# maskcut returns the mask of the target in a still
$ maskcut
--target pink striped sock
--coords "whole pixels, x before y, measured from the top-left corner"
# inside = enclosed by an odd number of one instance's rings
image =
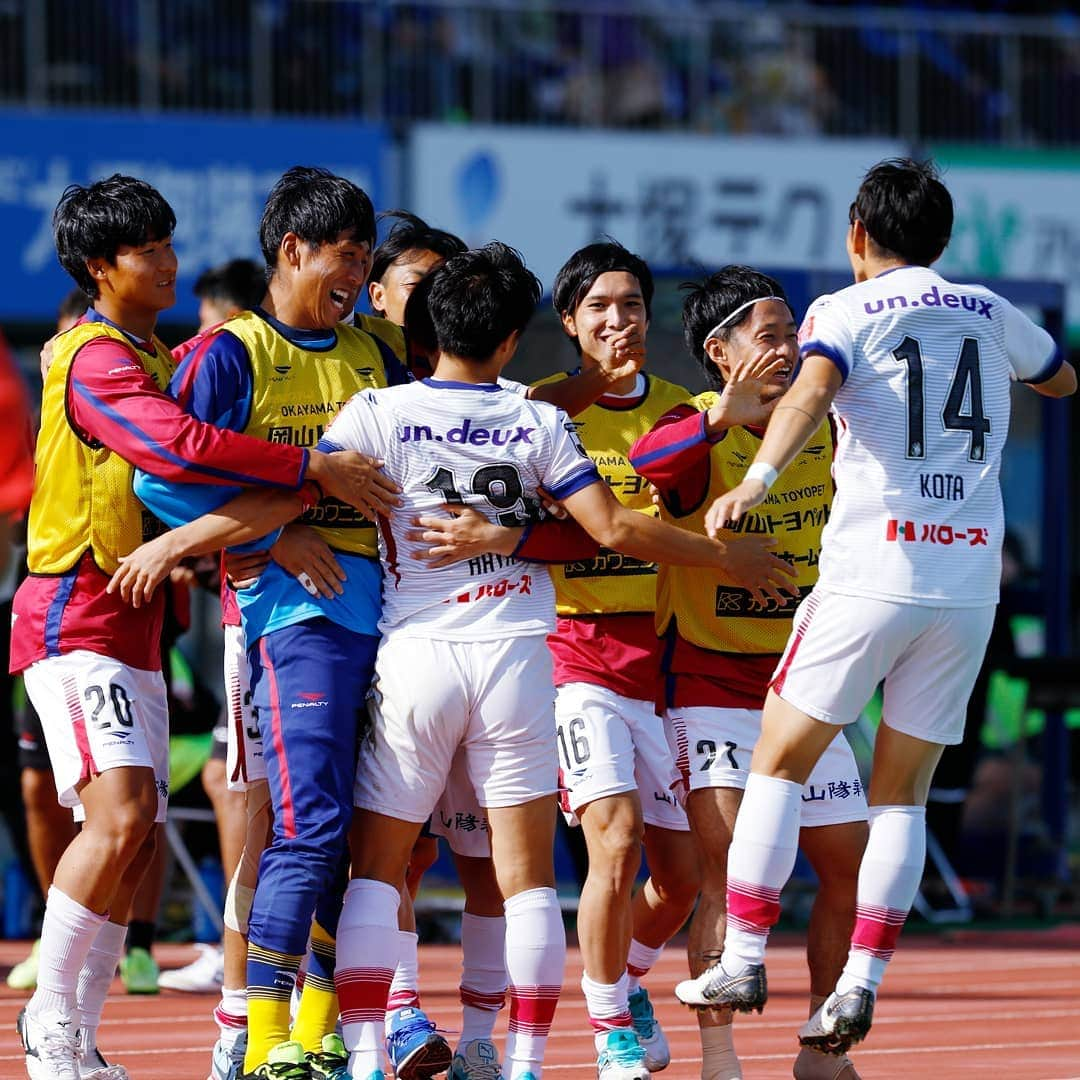
[[[732,975],[739,974],[749,966],[762,963],[769,931],[778,919],[780,891],[790,875],[795,863],[801,815],[802,784],[751,772],[747,782],[728,853],[727,924],[722,964],[725,971]]]
[[[386,1005],[398,957],[397,912],[401,896],[392,886],[375,880],[360,879],[352,881],[347,889],[337,935],[337,966],[335,974],[344,1042],[351,1054],[350,1067],[358,1070],[353,1074],[366,1076],[380,1068]]]
[[[418,989],[418,935],[414,932],[398,930],[399,958],[391,985],[387,1006],[387,1012],[406,1007],[420,1008],[420,997]]]
[[[484,917],[465,912],[462,917],[461,939],[463,964],[460,992],[462,1007],[462,1030],[460,1039],[461,1045],[477,1039],[491,1040],[497,1014],[504,1006],[507,988],[505,952],[506,922],[504,917]]]
[[[926,849],[925,826],[925,808],[920,806],[882,806],[869,809],[870,833],[859,871],[856,906],[856,921],[848,959],[837,986],[837,992],[842,994],[855,987],[861,987],[876,993],[918,889],[924,868]]]
[[[553,888],[537,888],[514,895],[505,902],[506,926],[506,959],[511,1001],[505,1065],[510,1080],[531,1072],[539,1078],[547,1041],[561,989],[565,963],[565,934],[558,899]]]

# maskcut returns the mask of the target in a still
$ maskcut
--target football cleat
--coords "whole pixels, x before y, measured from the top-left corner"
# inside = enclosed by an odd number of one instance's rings
[[[159,988],[195,993],[216,993],[221,989],[224,977],[223,964],[223,950],[218,946],[198,944],[199,955],[196,959],[184,967],[161,972],[157,981]]]
[[[437,1031],[435,1025],[421,1009],[406,1006],[389,1014],[386,1041],[386,1050],[398,1080],[425,1080],[449,1069],[453,1055],[449,1044]]]
[[[132,949],[119,961],[119,974],[128,994],[157,994],[159,990],[158,980],[159,976],[159,968],[155,959],[147,949],[137,947]]]
[[[306,1057],[313,1080],[349,1080],[348,1065],[349,1056],[341,1037],[334,1032],[322,1037],[320,1050],[316,1052],[307,1052]]]
[[[78,1061],[78,1024],[72,1015],[58,1011],[48,1011],[38,1016],[31,1015],[24,1007],[18,1015],[16,1027],[22,1042],[25,1058],[25,1066],[30,1080],[80,1080]]]
[[[242,1080],[312,1080],[312,1073],[308,1065],[302,1044],[295,1041],[287,1041],[277,1045],[270,1050],[266,1062],[259,1065],[251,1073],[242,1075]]]
[[[131,1080],[125,1066],[109,1064],[105,1059],[97,1047],[86,1050],[82,1048],[81,1041],[82,1032],[80,1031],[78,1058],[80,1080]]]
[[[696,978],[680,982],[675,989],[676,997],[686,1005],[697,1008],[708,1008],[727,1006],[738,1012],[762,1011],[767,1001],[767,982],[764,964],[751,965],[739,975],[729,975],[723,968],[721,963],[717,963]]]
[[[207,1080],[239,1080],[243,1072],[243,1067],[247,1044],[247,1033],[246,1029],[239,1033],[231,1049],[225,1046],[220,1038],[216,1041],[213,1049],[211,1073]]]
[[[483,1039],[475,1039],[458,1047],[451,1063],[448,1080],[504,1080],[497,1049],[491,1041]]]
[[[871,1028],[875,999],[873,992],[857,986],[842,995],[832,992],[822,1005],[799,1031],[799,1044],[833,1054],[843,1054],[854,1044],[862,1040]]]
[[[650,1073],[646,1065],[646,1052],[639,1042],[635,1031],[626,1029],[617,1029],[608,1032],[597,1060],[597,1080],[648,1080]]]
[[[642,987],[629,996],[629,1006],[635,1033],[646,1054],[646,1066],[651,1073],[660,1072],[670,1064],[671,1057],[669,1045],[661,1027],[657,1020],[647,991]]]

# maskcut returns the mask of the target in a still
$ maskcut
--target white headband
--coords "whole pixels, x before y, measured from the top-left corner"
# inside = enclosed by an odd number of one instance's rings
[[[717,332],[727,326],[739,315],[748,308],[762,301],[774,300],[783,303],[787,306],[787,301],[782,297],[772,295],[752,299],[744,303],[732,311],[706,334],[704,341],[707,341],[717,336]]]

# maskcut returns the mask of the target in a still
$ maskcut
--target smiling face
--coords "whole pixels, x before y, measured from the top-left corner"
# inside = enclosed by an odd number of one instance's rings
[[[357,240],[352,233],[343,232],[335,240],[314,247],[290,232],[283,239],[281,249],[289,268],[288,316],[279,312],[287,323],[301,329],[330,329],[351,315],[370,268],[371,260],[371,245],[366,241]]]
[[[371,282],[369,286],[369,296],[373,310],[398,326],[404,326],[405,307],[416,285],[433,269],[444,261],[442,256],[433,251],[422,249],[414,249],[404,253],[388,267],[379,282]]]
[[[779,300],[763,300],[753,305],[748,318],[734,328],[727,340],[710,339],[705,343],[708,354],[726,382],[734,365],[741,361],[755,358],[773,349],[785,363],[768,379],[771,384],[785,387],[790,383],[798,353],[797,332],[793,314],[786,304]]]
[[[172,245],[172,236],[158,240],[149,240],[139,245],[120,245],[111,263],[103,258],[87,260],[87,268],[98,287],[99,297],[108,308],[124,313],[131,312],[139,316],[152,316],[173,306],[176,300],[177,258]],[[128,322],[118,320],[122,326]]]
[[[612,341],[622,336],[629,327],[637,326],[644,340],[648,325],[644,299],[640,283],[634,275],[626,271],[609,271],[599,275],[573,312],[563,313],[562,320],[565,330],[572,337],[576,337],[581,349],[583,364],[588,367],[601,359],[607,360],[613,357]]]

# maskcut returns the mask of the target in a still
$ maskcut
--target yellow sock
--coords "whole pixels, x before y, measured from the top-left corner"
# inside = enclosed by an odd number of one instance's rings
[[[289,1039],[291,991],[302,957],[277,952],[249,943],[248,954],[248,1041],[244,1064],[244,1073],[250,1073],[266,1061],[270,1050]]]
[[[292,1039],[301,1043],[308,1052],[318,1052],[321,1048],[322,1037],[334,1030],[339,1010],[333,975],[336,957],[335,940],[314,920],[311,934],[309,964],[305,977],[299,1005],[291,1035]]]

